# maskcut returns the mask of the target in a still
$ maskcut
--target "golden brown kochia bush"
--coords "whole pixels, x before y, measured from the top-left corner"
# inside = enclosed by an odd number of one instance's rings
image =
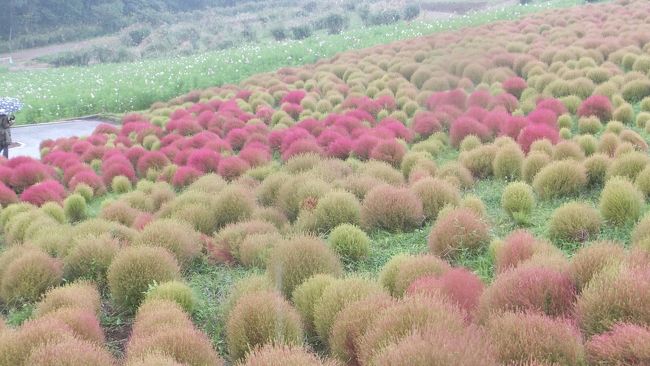
[[[216,246],[226,251],[236,259],[240,259],[240,254],[239,252],[241,243],[250,235],[259,234],[267,234],[276,233],[277,229],[272,224],[265,221],[257,220],[249,220],[230,224],[226,226],[217,232],[214,237]],[[208,252],[208,256],[212,256],[211,248],[207,248]]]
[[[600,153],[596,153],[587,158],[583,163],[585,168],[589,185],[603,184],[605,181],[606,175],[610,165],[611,165],[611,158],[604,154]]]
[[[76,240],[76,245],[64,259],[64,275],[67,280],[73,280],[81,278],[93,281],[102,284],[106,282],[106,275],[109,267],[120,246],[119,241],[107,234],[99,236],[88,236]]]
[[[626,253],[623,244],[618,242],[602,241],[598,241],[590,244],[579,249],[574,255],[571,260],[572,271],[574,275],[577,288],[581,290],[590,282],[593,277],[610,267],[616,267],[622,263],[625,258]]]
[[[181,364],[200,365],[223,365],[223,361],[212,348],[211,344],[207,336],[199,330],[195,329],[187,314],[183,312],[178,304],[167,300],[152,300],[146,302],[139,308],[134,321],[133,330],[126,349],[126,358],[127,364],[143,361],[150,354],[165,356]]]
[[[169,219],[160,219],[151,222],[137,235],[133,242],[134,246],[162,247],[172,253],[176,257],[177,261],[183,265],[187,265],[200,254],[201,247],[200,242],[200,234],[194,230],[192,226],[183,222]]]
[[[551,162],[551,158],[548,154],[541,152],[531,152],[524,160],[522,164],[522,178],[528,183],[532,183],[534,179],[538,172]]]
[[[501,197],[501,206],[516,222],[526,221],[535,206],[536,202],[532,187],[524,182],[513,182],[508,184],[504,190]]]
[[[488,145],[484,145],[463,153],[459,156],[459,160],[465,168],[469,170],[475,178],[480,179],[486,178],[491,176],[494,174],[493,167],[493,163],[499,149],[495,145],[492,144]]]
[[[617,176],[622,176],[633,182],[639,174],[650,162],[650,157],[645,153],[634,151],[615,158],[610,165],[607,172],[607,177],[609,178]]]
[[[8,263],[6,268],[3,268],[0,285],[0,297],[5,302],[11,304],[20,304],[26,302],[32,302],[38,300],[42,294],[50,288],[59,284],[62,279],[63,272],[61,262],[51,257],[39,250],[28,250]]]
[[[577,319],[583,332],[588,336],[599,334],[612,329],[613,325],[620,322],[639,324],[645,325],[650,324],[650,310],[647,305],[650,300],[650,271],[648,267],[635,266],[624,264],[617,266],[609,267],[594,276],[583,290],[577,301],[576,306]]]
[[[328,343],[330,347],[332,355],[342,362],[348,365],[358,365],[359,340],[367,330],[377,316],[385,309],[395,304],[395,300],[388,295],[384,294],[378,294],[347,304],[339,313],[336,317],[332,327]]]
[[[519,145],[513,143],[509,143],[499,148],[492,163],[493,172],[495,177],[507,180],[516,180],[520,178],[524,159],[524,154],[519,147]]]
[[[81,281],[63,286],[54,288],[46,293],[43,298],[36,306],[35,315],[42,316],[62,308],[75,308],[87,310],[99,315],[100,305],[100,295],[95,285],[90,282]]]
[[[578,202],[569,202],[561,206],[554,211],[549,222],[549,237],[556,242],[583,242],[588,241],[594,238],[599,234],[602,223],[602,219],[598,211],[593,207],[587,204]]]
[[[164,248],[142,246],[144,247],[132,247],[124,249],[117,254],[109,267],[107,275],[109,289],[114,302],[119,306],[128,311],[133,311],[138,307],[150,285],[154,283],[160,283],[176,279],[180,276],[180,269],[172,254]]]
[[[336,366],[340,364],[333,361],[325,361],[321,359],[316,355],[299,346],[285,345],[280,344],[278,345],[269,344],[262,347],[257,348],[249,354],[245,361],[241,363],[241,366]]]
[[[115,360],[108,351],[97,345],[90,342],[73,338],[68,338],[63,340],[42,345],[33,350],[26,361],[26,365],[41,366],[55,365],[68,366],[82,366],[86,365],[103,366],[113,366],[117,364]]]
[[[411,190],[414,191],[421,201],[423,206],[423,210],[426,220],[435,220],[437,217],[441,209],[447,205],[452,205],[457,206],[460,202],[460,193],[458,188],[449,182],[442,179],[428,177],[419,180],[411,186]]]
[[[545,315],[532,312],[528,313],[513,313],[509,312],[501,315],[492,317],[488,322],[486,326],[490,341],[496,352],[499,361],[503,364],[520,364],[527,361],[550,362],[565,365],[579,365],[585,363],[585,355],[580,333],[569,320],[552,318]]]
[[[314,211],[316,230],[319,232],[326,233],[330,231],[340,224],[351,224],[358,225],[360,221],[360,204],[356,197],[351,193],[344,191],[333,191],[326,194],[319,199]]]
[[[389,262],[385,264],[380,274],[380,281],[385,288],[395,297],[402,297],[413,281],[424,276],[439,276],[445,273],[451,268],[449,264],[443,260],[433,255],[396,255]]]
[[[151,353],[141,356],[143,357],[133,357],[128,360],[125,364],[127,366],[183,366],[183,364],[179,363],[172,357],[156,353]]]
[[[315,333],[314,320],[314,312],[315,306],[319,303],[323,293],[327,287],[336,281],[336,278],[327,274],[318,274],[311,277],[298,286],[292,293],[292,301],[302,318],[307,332],[311,334]]]
[[[427,366],[432,365],[467,365],[494,366],[498,365],[495,355],[490,344],[486,339],[484,332],[477,327],[472,326],[466,329],[456,330],[449,330],[443,325],[433,324],[429,327],[419,332],[415,332],[395,343],[389,345],[377,353],[373,358],[373,364],[378,366],[399,365]]]
[[[599,206],[600,211],[604,219],[613,225],[622,225],[628,222],[634,222],[640,218],[645,201],[643,194],[629,181],[622,177],[615,177],[608,180],[601,192]]]
[[[440,168],[437,173],[437,177],[449,181],[462,188],[467,188],[471,187],[474,183],[474,179],[471,172],[461,164],[457,162],[452,161],[444,164]]]
[[[300,316],[296,310],[277,292],[258,292],[242,296],[229,314],[226,326],[226,340],[230,357],[234,361],[241,360],[252,350],[259,346],[270,344],[300,345],[303,340],[303,331]]]
[[[316,274],[330,274],[334,276],[339,276],[342,272],[342,266],[340,260],[324,241],[316,237],[304,236],[297,236],[281,243],[272,249],[267,262],[267,274],[276,286],[287,298],[290,297],[294,289],[310,277]]]
[[[572,160],[564,160],[551,163],[543,168],[536,174],[532,184],[539,197],[543,199],[548,199],[567,196],[574,195],[581,191],[587,185],[587,178],[585,168],[579,163]]]
[[[30,320],[26,322],[19,328],[15,330],[7,330],[0,333],[0,364],[5,365],[27,365],[26,361],[33,350],[47,344],[59,342],[68,339],[73,338],[73,333],[70,327],[66,323],[59,319],[49,317],[45,319]]]
[[[419,227],[424,219],[423,207],[422,203],[416,194],[407,188],[399,188],[387,185],[382,185],[374,188],[367,194],[362,204],[361,211],[361,222],[363,227],[367,230],[372,230],[381,229],[393,232],[408,232],[415,228]]]
[[[465,327],[463,315],[460,310],[442,298],[428,295],[413,295],[405,298],[395,305],[386,308],[378,314],[367,329],[365,333],[359,340],[358,360],[361,365],[373,364],[374,359],[387,347],[398,343],[413,333],[422,332],[431,327],[442,327],[447,329],[451,332],[462,331]]]
[[[351,277],[343,279],[336,280],[324,289],[318,302],[315,303],[314,310],[314,323],[316,332],[325,345],[328,342],[333,324],[340,311],[348,304],[352,302],[383,293],[383,290],[378,283],[358,277]]]
[[[166,300],[175,302],[182,307],[183,310],[189,314],[192,314],[196,306],[197,301],[193,290],[186,284],[180,281],[169,281],[157,285],[149,290],[146,295],[145,301],[158,300]]]
[[[429,235],[429,246],[432,253],[441,257],[448,257],[452,258],[458,256],[461,252],[477,250],[488,243],[490,238],[489,227],[482,217],[481,217],[472,210],[467,208],[457,208],[440,216],[434,225]]]
[[[249,235],[243,240],[239,246],[239,260],[242,265],[246,267],[252,267],[265,268],[270,251],[281,242],[285,239],[278,233],[266,233],[264,234],[255,234]]]
[[[103,345],[105,341],[105,338],[103,330],[100,325],[99,320],[95,312],[89,310],[78,308],[61,308],[44,315],[41,319],[45,320],[49,318],[60,320],[66,324],[70,329],[73,335],[78,338],[83,340],[92,342],[98,345]]]

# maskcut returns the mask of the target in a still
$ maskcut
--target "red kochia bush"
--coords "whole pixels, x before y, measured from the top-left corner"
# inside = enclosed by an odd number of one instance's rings
[[[149,152],[146,152],[138,159],[137,164],[137,172],[140,177],[145,177],[149,169],[156,169],[160,170],[169,164],[170,162],[166,155],[159,151],[153,151]]]
[[[586,345],[587,355],[587,359],[590,364],[599,365],[633,365],[638,366],[650,364],[650,327],[640,325],[620,323],[614,326],[611,331],[592,337]]]
[[[595,116],[599,118],[602,122],[606,122],[612,119],[612,106],[611,102],[608,97],[600,95],[593,95],[583,101],[578,109],[578,116],[584,117]]]
[[[426,111],[421,111],[414,114],[413,121],[411,127],[415,133],[421,136],[419,137],[425,138],[438,131],[441,129],[440,123],[436,117],[435,113]]]
[[[48,179],[50,175],[46,166],[38,162],[27,162],[14,167],[11,178],[11,186],[19,192],[30,186]]]
[[[559,134],[557,130],[547,125],[543,124],[531,124],[524,128],[519,134],[517,138],[517,142],[521,147],[524,152],[528,153],[532,144],[538,140],[545,139],[549,140],[553,144],[557,143],[559,139]]]
[[[481,298],[479,308],[481,318],[486,319],[492,314],[497,314],[509,311],[534,311],[543,313],[550,316],[567,316],[573,311],[573,303],[576,297],[576,288],[570,274],[566,272],[534,265],[520,265],[520,266],[498,275],[490,287],[486,289]]]
[[[217,152],[210,149],[203,148],[192,151],[187,158],[187,165],[201,172],[206,173],[210,173],[217,172],[220,156]]]
[[[18,202],[18,198],[15,192],[4,184],[5,183],[0,183],[0,206],[5,207],[9,205],[9,204],[16,203]]]
[[[484,289],[484,285],[480,278],[466,269],[462,268],[456,268],[443,273],[440,277],[432,276],[428,276],[422,277],[414,281],[407,290],[407,295],[419,293],[429,293],[433,295],[439,293],[447,297],[453,302],[457,303],[461,309],[471,316],[478,305],[479,299]]]
[[[366,134],[361,136],[354,141],[353,151],[356,157],[362,160],[366,160],[370,158],[370,155],[375,146],[379,143],[380,139],[375,136]]]
[[[23,192],[20,197],[22,201],[28,202],[38,206],[40,206],[47,202],[53,201],[56,202],[61,202],[65,197],[65,189],[59,182],[52,180],[48,180],[41,183],[36,184],[30,187]]]
[[[182,188],[187,186],[192,183],[202,175],[202,172],[192,167],[187,166],[183,166],[178,168],[174,174],[172,181],[173,186],[177,188]]]
[[[553,128],[557,128],[557,119],[558,117],[554,111],[549,109],[543,108],[538,108],[531,112],[527,117],[530,122],[535,124],[539,124],[546,125]]]
[[[538,240],[528,230],[516,230],[507,236],[502,244],[495,248],[494,253],[495,268],[497,273],[501,273],[517,266],[521,263],[529,259],[535,254],[552,251],[553,247],[549,244]]]
[[[102,180],[94,171],[90,170],[84,170],[74,175],[72,179],[68,183],[68,188],[73,191],[77,185],[81,184],[85,184],[91,187],[94,193],[98,195],[104,194],[106,190],[104,184]]]
[[[105,185],[110,185],[112,182],[114,177],[119,176],[123,176],[127,178],[132,182],[136,181],[135,172],[132,166],[128,160],[122,162],[115,162],[109,165],[102,166],[102,179]]]
[[[220,160],[218,167],[218,173],[227,180],[231,180],[235,179],[245,173],[251,166],[244,160],[238,157],[225,157]]]
[[[282,152],[282,159],[287,162],[291,157],[302,154],[309,153],[314,153],[318,155],[323,155],[323,150],[313,138],[304,138],[296,141],[291,144],[287,149]]]
[[[251,166],[259,166],[264,164],[271,160],[271,154],[267,148],[263,148],[258,146],[260,144],[250,144],[243,148],[240,152],[239,157],[245,161]]]
[[[512,77],[505,80],[502,84],[503,89],[507,92],[513,95],[518,98],[520,98],[522,93],[527,87],[527,82],[523,78],[517,77]]]
[[[395,139],[387,139],[385,140],[380,140],[377,144],[372,150],[370,154],[370,158],[372,159],[386,162],[394,166],[399,166],[406,152],[406,147]]]
[[[361,213],[361,220],[364,227],[369,230],[378,229],[382,229],[390,231],[402,231],[407,232],[419,226],[424,219],[423,206],[417,195],[408,189],[404,188],[399,188],[388,185],[381,185],[372,189],[366,196],[362,204]]]
[[[453,122],[449,133],[450,141],[455,147],[459,146],[461,141],[468,135],[474,135],[478,137],[483,141],[484,141],[488,138],[489,134],[488,128],[475,119],[468,117],[460,117]]]

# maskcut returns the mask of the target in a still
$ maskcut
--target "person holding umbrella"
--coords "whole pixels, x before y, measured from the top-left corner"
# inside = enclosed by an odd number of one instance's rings
[[[13,115],[8,116],[4,111],[0,110],[0,150],[2,150],[2,153],[5,158],[8,158],[9,148],[12,142],[11,131],[10,129],[15,119]]]
[[[8,158],[9,151],[9,147],[12,143],[11,128],[15,119],[13,114],[21,110],[24,104],[18,99],[9,97],[0,97],[0,148],[5,158]]]

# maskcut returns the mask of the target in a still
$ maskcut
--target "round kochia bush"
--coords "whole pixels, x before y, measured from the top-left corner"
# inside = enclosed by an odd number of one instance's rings
[[[342,272],[341,264],[339,259],[333,251],[319,238],[307,236],[298,236],[281,243],[273,248],[269,256],[267,263],[267,272],[270,278],[286,297],[290,297],[294,289],[310,277],[316,274],[329,274],[337,276]]]
[[[38,317],[51,313],[63,308],[73,308],[85,310],[99,315],[100,305],[100,294],[94,285],[88,282],[78,282],[63,286],[57,287],[47,292],[37,306],[35,312]]]
[[[394,232],[398,231],[407,232],[421,225],[424,218],[423,207],[421,202],[415,193],[405,188],[399,188],[388,185],[382,185],[372,189],[366,196],[363,202],[361,210],[361,220],[362,224],[367,230],[380,229]]]
[[[604,219],[614,225],[621,225],[631,221],[635,221],[641,216],[643,207],[645,202],[643,194],[627,179],[620,177],[615,177],[607,181],[601,193],[599,205],[600,211]]]
[[[442,257],[457,257],[462,251],[471,250],[476,250],[488,243],[490,237],[488,224],[475,212],[468,208],[458,208],[446,213],[438,218],[429,235],[429,246],[431,251],[435,254]]]
[[[109,289],[112,297],[116,304],[130,311],[134,311],[143,299],[150,285],[173,280],[179,277],[179,266],[171,253],[165,249],[161,248],[144,246],[142,247],[133,247],[124,249],[117,254],[109,267],[107,276]]]
[[[356,197],[351,193],[343,191],[334,191],[324,195],[318,202],[315,209],[316,223],[316,229],[320,232],[328,232],[340,224],[359,224],[360,220],[360,205]]]
[[[177,281],[170,281],[157,285],[147,292],[146,297],[146,301],[157,300],[167,300],[176,302],[183,310],[189,314],[192,314],[196,305],[196,298],[191,288],[183,282]]]
[[[620,323],[615,325],[611,331],[592,337],[586,345],[587,359],[591,364],[600,365],[622,365],[626,364],[635,365],[643,365],[650,364],[650,326]]]
[[[488,319],[492,314],[500,314],[510,311],[516,312],[521,311],[535,311],[551,316],[566,316],[572,312],[576,294],[576,290],[573,279],[568,272],[531,264],[521,265],[498,275],[491,285],[486,289],[481,298],[479,306],[479,313],[482,320]]]
[[[306,332],[313,335],[315,333],[314,322],[314,310],[315,306],[320,300],[325,289],[337,280],[336,278],[330,275],[324,274],[317,274],[306,280],[295,289],[292,294],[292,302],[302,317]]]
[[[507,180],[515,180],[520,178],[524,159],[524,154],[517,144],[509,143],[499,149],[492,163],[493,172],[495,177]]]
[[[336,280],[324,289],[319,300],[314,306],[314,324],[316,333],[326,345],[329,340],[332,327],[335,320],[340,311],[344,309],[346,305],[355,301],[380,294],[385,292],[378,283],[358,277],[350,277],[344,279]]]
[[[438,257],[431,255],[412,255],[400,254],[391,258],[383,267],[379,277],[381,283],[394,297],[401,297],[405,292],[414,280],[424,276],[431,276],[438,277],[450,269],[450,265]]]
[[[549,226],[549,236],[553,241],[559,241],[584,242],[596,237],[600,231],[602,220],[598,211],[594,208],[586,204],[577,202],[570,202],[561,206],[554,211],[550,219]]]
[[[587,246],[580,248],[573,256],[571,262],[571,267],[576,283],[578,289],[581,290],[590,282],[593,277],[609,267],[616,267],[625,259],[626,253],[622,243],[603,241],[591,243]]]
[[[587,185],[587,178],[585,168],[579,163],[572,160],[565,160],[551,163],[543,168],[537,173],[533,181],[533,186],[540,198],[545,199],[555,198],[577,194],[582,189]]]
[[[370,252],[370,240],[366,233],[356,226],[348,224],[342,224],[333,229],[328,238],[331,247],[344,261],[353,262],[366,258]]]
[[[300,316],[294,308],[278,293],[262,291],[248,294],[241,297],[237,302],[234,308],[230,311],[226,326],[226,340],[230,356],[233,361],[241,360],[252,350],[259,346],[274,344],[301,345],[303,338],[303,331]]]
[[[20,254],[16,253],[16,257],[5,263],[6,267],[0,269],[0,297],[5,303],[14,304],[20,304],[26,302],[32,302],[38,300],[47,289],[60,283],[62,276],[62,268],[61,263],[40,250],[28,250]]]
[[[488,333],[497,354],[500,362],[504,364],[523,364],[527,361],[552,362],[563,365],[579,365],[584,364],[584,352],[580,332],[569,321],[562,319],[556,319],[540,314],[532,312],[526,313],[512,313],[508,312],[499,316],[492,317],[487,324]]]
[[[88,236],[78,239],[76,244],[64,259],[64,275],[67,280],[74,280],[80,278],[96,281],[101,284],[106,283],[106,275],[109,267],[114,257],[117,253],[119,249],[119,241],[107,234],[100,236]]]
[[[337,364],[329,362],[324,362],[316,355],[299,346],[267,344],[262,347],[257,348],[248,354],[245,362],[241,363],[241,366],[336,366]]]
[[[447,181],[442,179],[428,177],[419,180],[412,185],[411,190],[415,192],[422,202],[425,218],[428,220],[435,220],[437,217],[441,209],[447,205],[452,205],[456,206],[459,204],[461,199],[459,189],[455,186]]]
[[[172,253],[181,264],[187,264],[199,254],[201,250],[200,242],[201,242],[200,236],[189,224],[169,219],[162,219],[150,222],[138,235],[133,242],[133,246],[141,246],[160,247],[166,249]]]
[[[611,330],[615,324],[620,322],[644,325],[650,325],[650,310],[647,305],[650,301],[650,269],[646,267],[636,267],[623,264],[618,266],[609,267],[594,276],[581,293],[576,304],[576,311],[579,324],[584,333],[588,336],[605,332]]]
[[[550,254],[557,250],[552,244],[537,239],[528,230],[517,230],[512,232],[502,241],[496,241],[491,244],[490,249],[494,258],[495,269],[497,273],[502,273],[519,265],[537,254]]]
[[[512,217],[518,221],[523,220],[531,214],[536,203],[532,187],[523,182],[514,182],[507,185],[503,192],[501,199],[501,207]]]

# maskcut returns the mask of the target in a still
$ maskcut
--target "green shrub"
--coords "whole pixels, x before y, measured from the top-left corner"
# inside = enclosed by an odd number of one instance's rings
[[[267,344],[301,345],[303,341],[303,331],[300,316],[294,308],[277,293],[268,291],[246,294],[241,297],[229,314],[226,326],[226,341],[230,357],[234,361],[240,360],[257,347]]]
[[[580,192],[587,185],[587,177],[585,168],[579,163],[572,160],[564,160],[551,163],[543,168],[535,177],[532,184],[536,192],[540,198],[545,199],[574,195]]]
[[[314,311],[315,305],[319,302],[323,292],[326,288],[336,281],[336,278],[327,274],[317,274],[306,280],[295,289],[292,294],[292,302],[301,315],[306,329],[308,333],[313,334],[315,333],[314,322]]]
[[[464,152],[459,156],[459,160],[465,168],[466,167],[474,177],[480,179],[489,177],[493,175],[493,162],[496,156],[498,149],[495,145],[489,144],[491,145],[483,145],[469,151]]]
[[[212,206],[214,218],[216,224],[215,231],[228,224],[240,221],[250,217],[253,211],[255,204],[252,197],[243,187],[235,186],[228,186],[218,193]]]
[[[597,151],[598,141],[593,135],[586,134],[588,135],[584,135],[578,136],[576,140],[578,144],[586,156],[591,156]]]
[[[646,80],[641,79],[639,80],[634,80],[630,81],[623,86],[621,91],[624,99],[630,103],[637,103],[641,101],[646,97],[650,96],[650,80],[644,79]]]
[[[106,274],[111,263],[119,248],[119,242],[107,234],[100,236],[88,236],[78,239],[74,247],[64,259],[64,275],[67,280],[86,279],[102,284],[106,283]]]
[[[498,178],[508,180],[518,180],[521,176],[521,172],[524,159],[524,154],[517,144],[507,144],[498,150],[492,164],[494,175]]]
[[[40,210],[58,222],[62,224],[66,222],[66,217],[65,212],[63,208],[59,203],[55,202],[48,202],[42,206],[41,206]]]
[[[475,135],[470,134],[465,137],[461,142],[459,146],[459,149],[461,152],[470,151],[482,145],[482,142],[480,138]]]
[[[439,276],[445,273],[451,268],[447,262],[433,255],[409,255],[399,254],[391,258],[383,267],[379,277],[380,283],[395,297],[402,297],[413,282],[419,278],[425,276]]]
[[[238,253],[238,259],[243,266],[248,267],[252,267],[265,268],[270,251],[284,239],[279,233],[273,233],[248,234],[245,239],[240,243]]]
[[[427,177],[419,180],[413,184],[411,188],[416,194],[422,202],[425,218],[428,220],[435,220],[437,217],[441,209],[447,205],[456,205],[460,204],[460,193],[457,187],[446,181],[438,178]]]
[[[630,181],[622,177],[615,177],[607,181],[604,188],[601,193],[599,207],[603,218],[614,225],[621,225],[631,221],[636,221],[641,215],[644,204],[645,203],[643,193],[636,188]]]
[[[633,124],[635,115],[633,107],[629,104],[626,103],[615,109],[613,113],[613,119],[621,122],[627,125]]]
[[[178,262],[182,265],[187,265],[200,254],[201,248],[201,241],[200,234],[195,231],[189,224],[170,219],[159,219],[151,222],[139,233],[133,242],[133,246],[139,246],[160,247],[166,249],[173,254]]]
[[[341,224],[334,229],[330,234],[328,240],[334,251],[346,262],[356,262],[367,258],[370,252],[370,240],[366,233],[356,226],[349,224]]]
[[[84,198],[86,202],[90,202],[90,201],[93,197],[94,193],[92,187],[84,183],[80,183],[75,186],[74,191],[75,194],[79,194],[80,195]]]
[[[286,297],[290,297],[295,288],[312,276],[316,274],[330,274],[337,277],[342,271],[340,260],[332,250],[319,238],[307,236],[297,236],[281,243],[272,249],[267,262],[267,273],[271,280]]]
[[[581,161],[585,159],[585,155],[580,146],[576,142],[572,141],[560,141],[555,147],[553,154],[553,159],[557,161],[569,159],[573,159],[577,161]]]
[[[636,177],[635,182],[635,186],[644,194],[646,198],[650,198],[650,166],[646,166]]]
[[[86,201],[80,194],[74,194],[67,197],[64,201],[63,205],[65,214],[69,221],[74,223],[75,222],[83,221],[87,216],[87,208]]]
[[[487,213],[487,208],[484,203],[482,199],[478,196],[474,194],[466,194],[462,199],[459,205],[460,208],[465,208],[469,209],[473,211],[478,215],[482,217],[485,217]],[[447,206],[448,210],[452,206]]]
[[[578,289],[582,290],[588,285],[592,278],[610,267],[615,267],[620,265],[625,258],[626,252],[622,243],[606,241],[594,242],[580,248],[573,256],[571,262],[571,267],[576,283]]]
[[[650,112],[642,112],[637,115],[636,122],[636,126],[641,129],[647,129],[648,121],[650,121]]]
[[[555,241],[584,242],[588,241],[594,238],[599,234],[602,221],[600,214],[596,209],[586,204],[577,202],[571,202],[562,205],[553,212],[549,222],[549,237]]]
[[[429,152],[423,151],[411,151],[406,153],[402,159],[400,168],[402,173],[404,177],[408,177],[413,169],[417,166],[421,164],[431,163],[434,167],[435,172],[435,164],[433,161],[433,156]]]
[[[192,314],[196,306],[196,298],[191,288],[185,283],[178,281],[170,281],[162,283],[156,285],[147,291],[145,298],[145,301],[158,300],[167,300],[175,302],[188,314]]]
[[[33,302],[39,299],[41,295],[51,287],[59,284],[62,279],[62,267],[60,263],[43,252],[38,250],[28,250],[7,263],[7,267],[2,269],[2,273],[0,285],[0,297],[6,303],[14,305],[19,305],[28,302]]]
[[[589,185],[600,184],[604,184],[607,173],[611,164],[611,159],[606,154],[598,153],[591,156],[584,161],[583,164],[585,168]]]
[[[560,116],[559,116],[557,121],[558,127],[571,129],[573,125],[573,119],[570,114],[564,114]]]
[[[354,277],[344,279],[336,280],[324,289],[320,299],[315,305],[314,310],[314,322],[316,333],[325,344],[329,341],[330,333],[333,324],[338,314],[348,304],[360,300],[364,298],[382,293],[383,289],[375,282],[365,279]]]
[[[147,291],[152,284],[170,281],[179,278],[179,266],[171,253],[164,248],[142,246],[144,247],[132,247],[121,250],[115,257],[108,269],[107,277],[109,290],[115,303],[122,308],[128,311],[135,311],[144,298]]]
[[[111,184],[111,188],[113,192],[119,194],[123,194],[131,191],[132,190],[132,186],[131,182],[127,177],[123,176],[115,176],[112,180]]]
[[[619,176],[629,179],[630,181],[634,181],[639,173],[650,163],[650,157],[648,157],[646,153],[636,152],[634,151],[618,157],[612,161],[607,172],[607,177],[609,178]]]
[[[324,195],[318,202],[315,209],[316,229],[319,232],[328,232],[337,226],[343,224],[349,224],[358,225],[360,222],[360,204],[356,197],[351,193],[344,191],[334,191]]]
[[[522,166],[522,177],[527,183],[532,183],[534,179],[538,172],[551,162],[550,156],[543,152],[531,152],[524,160]]]
[[[526,223],[532,211],[536,204],[536,202],[532,187],[524,182],[513,182],[506,186],[501,197],[501,206],[516,222]]]

